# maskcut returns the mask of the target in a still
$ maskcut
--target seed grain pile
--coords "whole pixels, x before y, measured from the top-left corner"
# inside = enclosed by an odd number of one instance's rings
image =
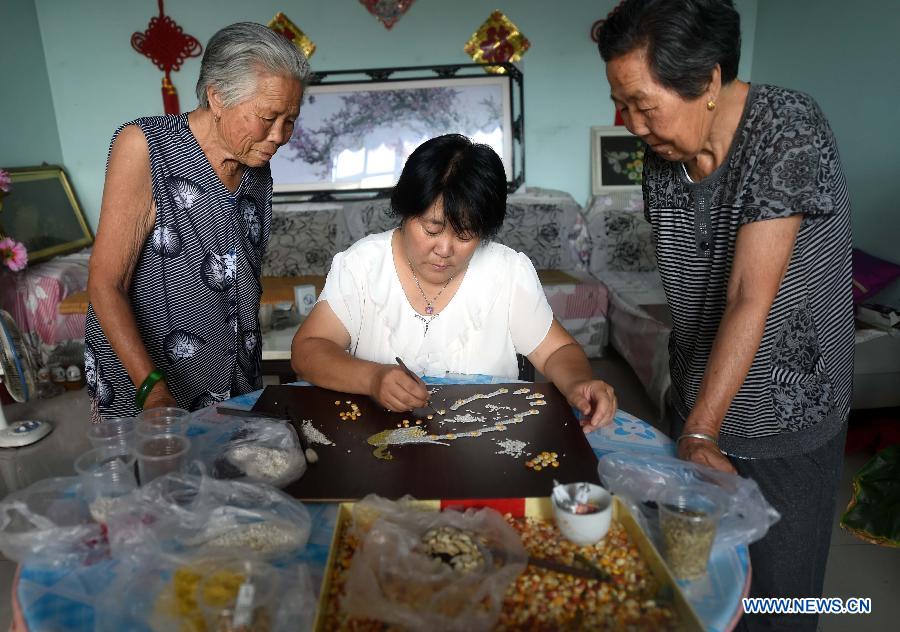
[[[496,445],[501,449],[495,452],[497,454],[508,455],[516,459],[518,459],[523,456],[525,448],[529,443],[521,440],[507,439],[502,440],[497,440]]]
[[[302,422],[302,431],[308,442],[324,445],[332,446],[336,445],[331,440],[314,426],[311,419],[304,419]]]
[[[558,453],[554,452],[541,451],[543,452],[525,462],[526,467],[535,471],[540,471],[545,468],[550,467],[559,467]]]
[[[507,514],[504,519],[518,532],[529,555],[573,566],[581,559],[608,574],[606,580],[587,579],[531,566],[506,590],[500,618],[494,630],[567,630],[641,631],[654,632],[678,629],[678,620],[672,603],[660,598],[660,586],[622,526],[615,522],[605,538],[595,545],[581,547],[564,540],[553,523],[531,518],[515,518]],[[324,630],[383,631],[393,628],[377,621],[345,618],[339,610],[353,554],[360,543],[344,523],[339,534],[331,582],[324,606]]]
[[[204,548],[210,549],[231,550],[238,548],[248,548],[260,553],[266,554],[281,551],[290,551],[298,548],[302,545],[301,531],[292,525],[284,523],[280,524],[275,522],[257,522],[240,525],[208,540],[204,544]]]
[[[249,477],[266,481],[278,481],[303,466],[303,454],[298,450],[289,450],[249,444],[247,445],[238,445],[228,450],[225,455],[230,462],[244,471]]]

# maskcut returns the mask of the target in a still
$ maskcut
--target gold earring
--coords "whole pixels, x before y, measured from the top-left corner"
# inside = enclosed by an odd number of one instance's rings
[[[706,107],[708,111],[714,111],[717,105],[715,101],[711,99],[707,102]]]

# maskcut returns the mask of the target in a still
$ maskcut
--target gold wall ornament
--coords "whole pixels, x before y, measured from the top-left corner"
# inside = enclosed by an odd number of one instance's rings
[[[309,60],[316,50],[316,44],[298,27],[282,12],[278,12],[268,24],[267,27],[276,32],[281,34],[293,43],[305,56]]]
[[[464,47],[464,51],[477,63],[492,64],[501,64],[507,62],[517,62],[530,49],[530,41],[521,33],[516,25],[500,11],[496,9],[473,34]],[[488,67],[484,68],[488,73],[503,74],[507,71],[501,66]]]

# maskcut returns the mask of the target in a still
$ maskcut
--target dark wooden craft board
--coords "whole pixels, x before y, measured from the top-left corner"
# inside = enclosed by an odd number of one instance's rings
[[[422,444],[391,446],[392,461],[376,458],[367,440],[372,435],[386,429],[393,429],[406,418],[414,426],[416,420],[434,412],[424,409],[419,417],[412,413],[390,413],[367,396],[345,394],[316,387],[290,386],[268,386],[252,409],[257,412],[283,418],[286,405],[311,423],[337,445],[312,444],[320,458],[299,480],[285,488],[285,492],[301,500],[332,501],[357,500],[372,492],[393,499],[408,494],[421,499],[507,498],[549,496],[555,478],[563,483],[597,480],[597,460],[579,424],[561,393],[550,383],[498,384],[433,385],[432,404],[450,417],[468,409],[491,420],[499,414],[508,415],[511,411],[487,412],[485,404],[512,406],[522,413],[530,407],[524,395],[514,395],[513,391],[525,387],[543,394],[547,405],[539,407],[541,414],[525,417],[524,423],[508,426],[505,431],[452,440],[449,446]],[[526,454],[517,459],[505,454],[496,454],[500,449],[495,440],[516,439],[528,442],[525,451],[534,455],[543,451],[559,453],[559,468],[548,467],[536,472],[525,466]],[[482,424],[439,425],[435,420],[422,422],[430,432],[437,434],[459,431],[471,431]],[[502,387],[508,388],[508,393],[474,401],[455,411],[448,409],[452,403],[478,393],[490,393]],[[363,414],[355,421],[340,420],[339,412],[349,409],[348,400],[356,404]]]

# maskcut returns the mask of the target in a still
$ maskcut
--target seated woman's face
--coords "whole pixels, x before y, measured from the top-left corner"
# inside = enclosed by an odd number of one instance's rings
[[[444,218],[443,202],[440,198],[421,215],[406,220],[402,231],[403,245],[405,254],[419,279],[434,285],[443,285],[451,278],[464,272],[481,239],[473,236],[457,234]]]
[[[279,147],[287,143],[291,137],[299,113],[302,90],[301,83],[292,77],[259,72],[255,92],[250,98],[222,111],[219,129],[226,147],[237,161],[252,168],[262,166],[269,162]]]

